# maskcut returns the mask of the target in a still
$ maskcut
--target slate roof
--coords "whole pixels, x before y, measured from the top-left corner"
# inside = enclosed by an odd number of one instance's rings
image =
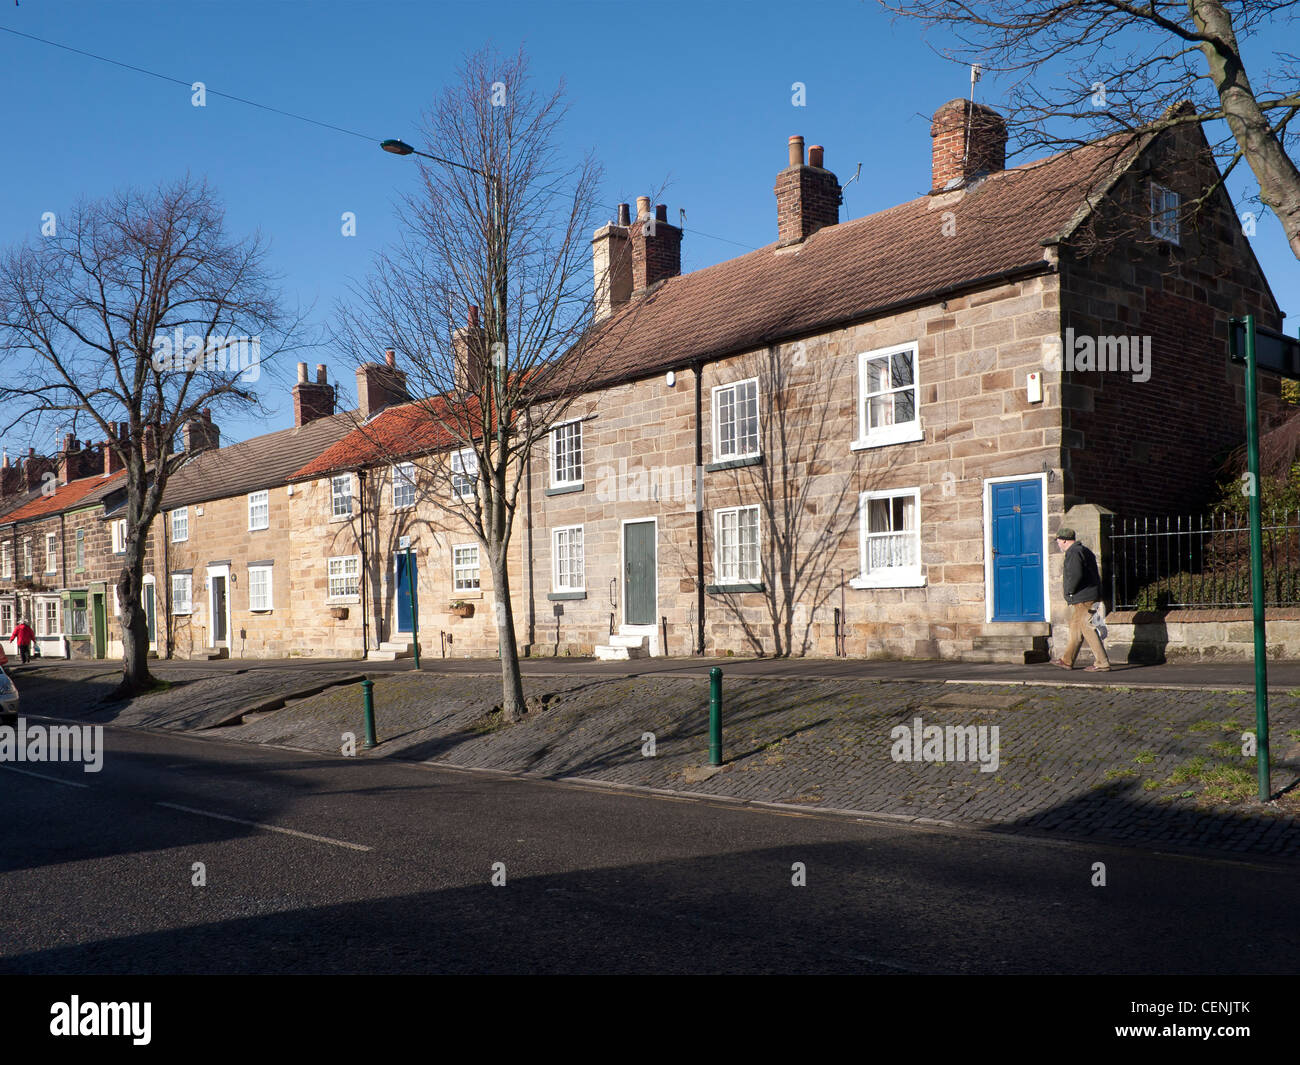
[[[85,506],[100,500],[110,493],[126,487],[126,474],[124,470],[106,477],[101,474],[75,480],[60,486],[50,495],[43,494],[39,489],[29,494],[28,501],[17,508],[0,516],[0,524],[6,524],[34,520],[68,510],[76,506]]]
[[[286,484],[295,471],[356,428],[355,413],[345,412],[316,419],[303,426],[276,431],[225,447],[198,453],[171,475],[161,505],[166,510],[195,503],[241,495]]]
[[[1088,213],[1089,198],[1113,179],[1135,157],[1136,149],[1121,151],[1112,137],[986,177],[964,192],[924,196],[878,213],[823,228],[799,244],[781,249],[775,244],[701,270],[667,279],[642,298],[633,300],[568,355],[570,373],[588,389],[754,348],[887,313],[890,309],[941,298],[947,293],[1013,272],[1049,269],[1043,246],[1064,238]]]

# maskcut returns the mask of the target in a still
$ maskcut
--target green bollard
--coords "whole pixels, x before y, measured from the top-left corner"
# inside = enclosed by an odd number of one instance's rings
[[[373,703],[373,682],[365,678],[361,683],[363,694],[363,705],[365,732],[364,749],[370,749],[376,746],[377,742],[375,732],[374,710]]]
[[[710,671],[710,764],[714,766],[722,766],[722,669],[714,666]]]

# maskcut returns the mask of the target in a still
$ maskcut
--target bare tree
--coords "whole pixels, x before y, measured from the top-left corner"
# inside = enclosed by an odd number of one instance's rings
[[[0,408],[9,414],[9,428],[20,424],[32,431],[96,426],[126,470],[126,553],[116,584],[123,624],[123,680],[116,694],[126,696],[149,688],[147,623],[142,603],[143,569],[149,531],[178,458],[172,447],[177,432],[208,408],[256,404],[251,386],[275,351],[273,340],[284,335],[283,318],[260,238],[233,240],[226,232],[223,207],[207,184],[188,177],[148,190],[130,190],[78,206],[49,233],[7,253],[0,262],[0,344],[6,371],[0,383]]]
[[[838,447],[847,396],[833,360],[807,357],[801,343],[789,351],[773,344],[739,361],[737,376],[754,378],[758,398],[756,435],[763,462],[729,470],[740,502],[757,502],[763,533],[759,560],[765,616],[760,625],[744,606],[750,595],[722,592],[720,605],[737,621],[754,651],[762,655],[769,646],[774,656],[806,655],[810,650],[815,612],[829,603],[844,581],[837,569],[846,537],[859,523],[858,493],[877,485],[897,461],[897,453],[883,448],[864,462],[857,451],[845,466]]]
[[[394,248],[378,256],[368,280],[353,287],[356,300],[339,308],[336,343],[361,363],[383,346],[400,352],[414,402],[450,452],[472,451],[474,468],[453,471],[431,460],[428,468],[446,479],[457,473],[474,478],[474,491],[438,493],[435,503],[461,522],[484,548],[491,576],[502,672],[504,717],[514,721],[524,708],[507,561],[527,457],[584,391],[584,383],[599,369],[561,355],[581,348],[593,324],[589,241],[600,172],[591,156],[566,161],[556,139],[565,110],[563,85],[541,96],[531,89],[524,53],[504,57],[490,47],[465,59],[458,81],[445,90],[424,117],[421,131],[425,152],[399,142],[384,142],[387,150],[419,156],[421,188],[400,200],[397,211],[402,236]]]
[[[1296,55],[1275,50],[1275,66],[1249,77],[1241,43],[1256,37],[1265,48],[1269,39],[1280,39],[1279,27],[1294,23],[1297,0],[880,0],[883,7],[948,32],[955,43],[941,47],[941,54],[1009,76],[1004,111],[1010,136],[1024,149],[1062,150],[1108,134],[1116,159],[1149,133],[1196,124],[1204,129],[1225,177],[1244,159],[1259,183],[1258,200],[1277,215],[1293,253],[1300,259],[1300,173],[1295,158],[1300,130],[1291,124],[1300,108],[1300,93],[1295,88],[1299,66]]]

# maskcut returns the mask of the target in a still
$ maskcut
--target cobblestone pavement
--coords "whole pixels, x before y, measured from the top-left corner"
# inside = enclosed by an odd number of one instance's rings
[[[495,679],[393,675],[377,679],[374,690],[379,747],[369,754],[689,791],[705,794],[1041,831],[1167,846],[1300,856],[1300,804],[1292,793],[1266,806],[1255,801],[1255,759],[1242,756],[1242,733],[1254,727],[1252,693],[1090,690],[930,683],[727,681],[724,696],[724,770],[705,781],[694,771],[708,762],[708,681],[691,679],[538,678],[525,683],[530,698],[546,704],[517,725],[500,727],[484,712],[500,699]],[[342,687],[219,734],[233,738],[339,751],[345,731],[362,736],[359,693]],[[984,772],[979,761],[895,761],[891,731],[920,719],[925,726],[997,726],[998,769]],[[1275,791],[1300,780],[1300,699],[1285,696],[1271,702]],[[643,755],[646,733],[654,733],[655,756]],[[907,743],[897,753],[918,753]]]
[[[489,711],[501,698],[496,677],[393,673],[375,677],[374,693],[379,747],[358,757],[391,757],[559,777],[575,777],[752,800],[948,821],[993,829],[1021,829],[1153,846],[1300,857],[1300,787],[1265,805],[1255,801],[1255,760],[1242,754],[1243,734],[1254,728],[1253,693],[1236,692],[844,680],[725,679],[723,769],[701,780],[708,757],[708,681],[703,677],[533,676],[524,681],[533,709],[518,725],[502,726]],[[62,713],[108,723],[177,729],[208,728],[231,710],[308,683],[301,670],[262,669],[244,674],[168,671],[170,689],[108,708],[94,705],[119,675],[89,669],[52,678],[26,678],[23,704],[27,713]],[[360,689],[353,683],[208,733],[224,738],[341,753],[346,732],[363,738]],[[1299,691],[1270,698],[1275,792],[1300,782],[1300,695]],[[919,717],[922,727],[986,728],[983,764],[974,745],[964,760],[896,760],[894,755],[950,755],[898,740],[897,727],[914,728]],[[997,727],[997,769],[991,759],[993,728]],[[655,755],[642,754],[652,732]]]

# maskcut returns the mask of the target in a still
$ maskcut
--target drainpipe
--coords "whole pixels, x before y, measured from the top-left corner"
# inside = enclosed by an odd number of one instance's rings
[[[703,578],[704,561],[703,463],[702,418],[702,363],[696,362],[693,367],[695,390],[695,469],[696,507],[697,623],[698,627],[696,653],[702,656],[705,652],[705,586]]]
[[[361,555],[360,568],[361,603],[363,626],[363,658],[368,658],[369,647],[368,636],[368,588],[369,576],[366,540],[365,514],[366,510],[366,485],[364,467],[356,470],[359,482],[360,536]]]
[[[527,611],[528,627],[528,642],[530,647],[536,642],[535,585],[534,581],[533,502],[533,495],[531,473],[531,463],[532,447],[525,453],[525,528],[526,534],[528,607]],[[525,407],[526,439],[531,440],[531,409]]]
[[[164,592],[162,598],[164,606],[164,619],[166,638],[165,645],[167,659],[173,658],[174,646],[173,619],[171,610],[172,602],[170,576],[170,545],[171,539],[167,512],[163,509],[160,502],[159,514],[161,518],[160,531],[162,542],[161,558],[162,557],[164,581]],[[87,604],[93,606],[93,600]]]

